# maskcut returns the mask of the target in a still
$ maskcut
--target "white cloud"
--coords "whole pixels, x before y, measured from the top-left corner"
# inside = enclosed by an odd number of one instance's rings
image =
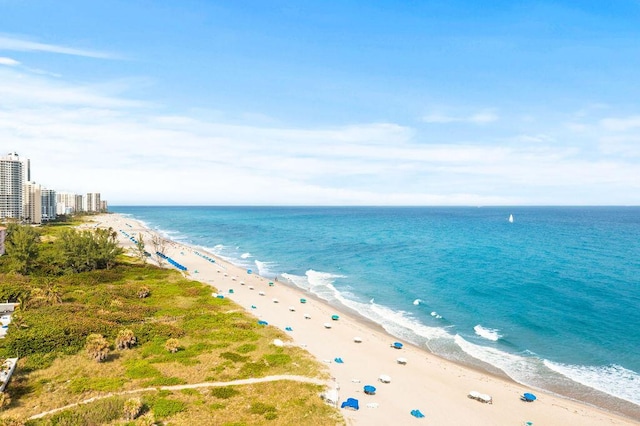
[[[83,49],[69,47],[50,44],[27,40],[7,35],[0,35],[0,50],[19,51],[34,51],[55,53],[68,55],[107,59],[115,59],[116,56],[109,53]]]
[[[201,118],[206,115],[166,111],[159,106],[127,98],[126,80],[111,84],[85,86],[4,69],[0,71],[0,150],[13,151],[31,159],[33,178],[48,187],[59,190],[82,192],[98,191],[113,204],[370,204],[458,204],[475,205],[536,203],[557,204],[640,203],[640,166],[624,161],[581,158],[580,149],[561,146],[554,135],[541,132],[521,133],[523,144],[449,143],[445,140],[428,140],[415,129],[390,122],[360,123],[342,126],[302,128],[278,125],[264,118],[241,125],[241,120]],[[465,116],[480,123],[492,118],[478,113]],[[576,196],[586,184],[593,193],[589,199]]]
[[[11,58],[7,57],[0,57],[0,65],[12,66],[16,66],[20,64],[20,62]]]
[[[612,131],[619,132],[623,132],[640,128],[640,115],[621,118],[605,118],[600,121],[600,125],[607,130]]]
[[[492,110],[483,110],[467,115],[453,115],[436,112],[423,116],[422,121],[435,124],[460,123],[464,123],[480,125],[491,123],[499,120],[499,116]]]

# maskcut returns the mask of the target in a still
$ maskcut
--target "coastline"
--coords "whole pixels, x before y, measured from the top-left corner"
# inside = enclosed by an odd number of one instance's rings
[[[207,253],[215,263],[195,254],[193,247],[172,241],[167,247],[166,254],[187,267],[190,278],[215,287],[221,295],[228,297],[259,319],[284,330],[289,327],[293,344],[302,346],[321,362],[325,363],[339,390],[340,401],[353,397],[360,400],[360,411],[341,410],[348,424],[389,424],[400,419],[413,420],[409,412],[417,408],[424,413],[429,424],[463,424],[471,421],[475,424],[574,424],[592,425],[609,424],[639,424],[632,419],[613,414],[584,403],[522,386],[506,378],[443,359],[422,348],[407,343],[401,350],[392,349],[389,344],[398,340],[389,334],[379,325],[349,310],[335,307],[295,286],[276,282],[271,287],[268,280]],[[96,226],[111,228],[118,232],[119,241],[126,248],[132,248],[134,244],[119,231],[123,230],[135,237],[142,232],[149,250],[152,231],[135,219],[116,214],[95,216]],[[473,390],[492,395],[493,404],[484,404],[466,397]],[[539,398],[531,404],[520,401],[520,394],[533,391]],[[361,388],[368,383],[378,388],[376,395],[365,395]],[[382,373],[393,378],[389,384],[380,383],[377,379]],[[407,358],[407,365],[401,365],[396,362],[398,357]],[[339,320],[331,321],[331,315],[339,314]],[[354,343],[355,336],[362,338],[362,343]],[[367,408],[368,403],[378,404],[377,408]],[[344,364],[334,362],[335,358],[343,358]],[[308,301],[304,304],[299,303],[302,298]],[[324,323],[330,324],[332,328],[325,328]],[[303,314],[309,314],[310,319],[305,319]]]

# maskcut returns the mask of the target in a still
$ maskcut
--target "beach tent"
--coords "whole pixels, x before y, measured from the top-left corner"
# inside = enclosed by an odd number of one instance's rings
[[[532,402],[536,400],[537,398],[534,394],[530,393],[524,393],[521,399],[526,402]]]
[[[398,358],[397,359],[397,363],[401,365],[406,365],[407,363],[407,359],[402,357]]]
[[[402,349],[403,345],[402,343],[398,342],[394,342],[391,346],[396,349]]]
[[[341,408],[348,408],[356,410],[359,410],[359,403],[357,399],[353,398],[349,398],[341,404]]]
[[[411,415],[417,418],[424,418],[425,416],[420,410],[416,409],[411,411]]]
[[[331,319],[335,321],[339,320],[339,316],[337,315],[333,315],[332,314]]]
[[[378,380],[383,383],[390,383],[391,381],[391,380],[390,376],[386,375],[380,375]]]
[[[375,395],[376,389],[374,386],[369,385],[365,385],[363,389],[364,389],[364,393],[368,395]]]

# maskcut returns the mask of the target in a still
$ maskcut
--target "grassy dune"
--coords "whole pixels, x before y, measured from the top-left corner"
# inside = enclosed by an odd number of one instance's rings
[[[257,325],[257,320],[228,299],[213,298],[210,286],[183,278],[178,272],[140,264],[122,256],[114,269],[51,277],[4,274],[0,275],[0,292],[12,294],[27,289],[41,289],[30,294],[43,295],[46,289],[54,289],[60,298],[28,297],[10,327],[8,337],[0,342],[0,357],[19,356],[20,360],[8,390],[12,402],[2,410],[0,424],[13,424],[10,419],[21,419],[18,424],[33,415],[96,396],[149,387],[224,381],[284,374],[326,378],[326,372],[306,351],[295,347],[276,347],[270,344],[274,339],[289,340],[284,333],[273,327]],[[231,425],[258,424],[286,424],[333,425],[342,423],[339,413],[318,398],[321,387],[314,385],[285,381],[274,382],[230,387],[189,389],[177,391],[154,391],[108,398],[53,414],[42,419],[27,421],[29,425],[151,424],[145,422],[151,417],[160,424],[186,425],[203,424]],[[86,337],[93,333],[102,334],[110,343],[110,351],[105,361],[97,363],[87,355],[84,348]],[[133,423],[122,420],[125,400],[133,396],[141,397],[143,416]],[[115,337],[123,329],[133,330],[138,343],[130,349],[115,350]],[[180,349],[173,354],[164,347],[168,339],[178,339]],[[141,299],[137,294],[145,286],[150,296]],[[43,240],[49,245],[54,235]]]

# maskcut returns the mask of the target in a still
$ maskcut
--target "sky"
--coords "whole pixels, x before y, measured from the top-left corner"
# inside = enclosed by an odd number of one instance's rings
[[[114,205],[640,205],[640,0],[594,1],[479,1],[261,0],[108,0],[100,1],[0,0],[0,154],[15,152],[31,161],[32,180],[56,191],[97,192]]]

